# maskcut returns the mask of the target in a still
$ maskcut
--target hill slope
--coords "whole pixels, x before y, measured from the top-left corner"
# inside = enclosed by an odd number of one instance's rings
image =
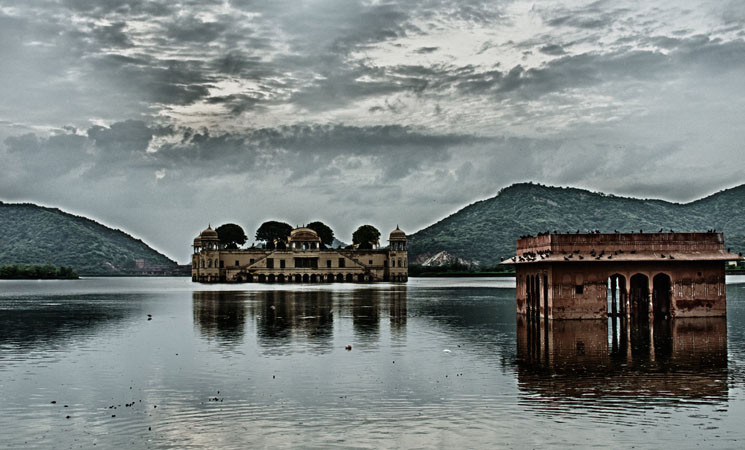
[[[739,252],[745,251],[745,184],[687,204],[680,204],[663,201],[620,197],[573,188],[550,187],[529,183],[521,183],[505,188],[492,198],[474,203],[409,237],[409,258],[414,263],[420,263],[438,252],[445,251],[454,257],[480,262],[482,266],[495,264],[502,257],[514,255],[516,240],[522,235],[547,231],[572,232],[598,229],[603,232],[657,231],[661,229],[680,231],[702,231],[713,229],[725,232],[726,245]]]
[[[114,230],[87,218],[72,215],[57,209],[42,207],[31,204],[4,204],[0,202],[0,264],[47,264],[71,266],[81,275],[122,275],[134,267],[135,259],[143,259],[150,265],[176,265],[176,262],[149,247],[143,242],[119,230]]]

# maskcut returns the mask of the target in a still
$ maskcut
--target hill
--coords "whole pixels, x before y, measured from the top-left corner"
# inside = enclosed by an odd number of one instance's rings
[[[176,262],[151,248],[141,240],[137,239],[122,231],[109,228],[88,218],[73,215],[57,209],[43,207],[32,204],[5,204],[0,201],[0,265],[15,264],[49,264],[63,266],[71,266],[79,275],[128,275],[135,267],[135,259],[144,259],[148,266],[176,266]]]
[[[474,203],[409,237],[409,257],[412,263],[420,263],[443,251],[452,259],[458,258],[487,266],[498,263],[500,256],[507,257],[514,254],[516,240],[523,235],[547,231],[571,232],[593,230],[605,232],[657,231],[661,229],[680,231],[703,231],[714,229],[725,232],[726,246],[737,252],[745,252],[745,185],[726,190],[702,199],[685,204],[656,200],[621,197],[574,188],[552,187],[529,183],[519,183],[503,189],[495,197]]]

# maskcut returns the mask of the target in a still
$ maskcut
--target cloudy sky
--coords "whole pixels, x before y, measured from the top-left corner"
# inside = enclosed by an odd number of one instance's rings
[[[251,236],[262,221],[277,218],[295,225],[323,219],[347,242],[358,224],[373,223],[385,234],[397,224],[411,233],[514,182],[530,180],[547,184],[576,186],[618,194],[686,201],[745,182],[745,7],[743,0],[609,1],[567,1],[429,0],[424,1],[286,0],[0,0],[0,200],[29,201],[89,216],[133,234],[184,263],[191,239],[209,223],[239,222]]]

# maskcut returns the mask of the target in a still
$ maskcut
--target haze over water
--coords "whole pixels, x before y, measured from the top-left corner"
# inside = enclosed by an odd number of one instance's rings
[[[413,279],[407,284],[258,285],[198,285],[185,278],[94,278],[75,281],[1,281],[0,290],[0,448],[190,448],[395,448],[540,448],[551,446],[666,448],[742,448],[745,444],[745,331],[745,277],[729,277],[727,287],[728,319],[678,320],[667,326],[629,329],[627,341],[611,339],[610,326],[596,321],[554,323],[549,332],[549,350],[514,313],[514,279]]]

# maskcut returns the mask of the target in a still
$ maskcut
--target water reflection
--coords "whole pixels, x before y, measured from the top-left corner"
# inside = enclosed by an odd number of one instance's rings
[[[319,290],[272,290],[248,292],[213,291],[192,292],[194,322],[203,338],[229,346],[241,343],[245,333],[247,319],[254,324],[257,343],[265,354],[280,355],[298,352],[327,353],[333,350],[335,315],[340,322],[351,321],[355,342],[367,347],[374,346],[379,342],[381,322],[387,310],[390,321],[390,331],[393,339],[400,342],[405,338],[407,318],[407,298],[406,287],[396,287],[389,289],[360,289],[349,291]]]
[[[115,301],[93,295],[81,295],[79,296],[58,296],[51,298],[29,296],[25,297],[12,298],[0,307],[0,348],[5,349],[0,354],[0,360],[9,355],[14,356],[39,348],[52,349],[62,347],[73,340],[105,331],[112,327],[117,327],[119,323],[137,314],[141,314],[141,295],[122,295]]]
[[[620,408],[645,408],[648,402],[678,404],[692,401],[710,403],[727,401],[728,392],[727,331],[725,318],[694,318],[629,325],[624,321],[609,325],[609,321],[556,321],[535,326],[520,316],[517,321],[518,383],[525,401],[541,403],[540,398],[550,398],[554,405],[564,403],[571,405],[576,401],[617,401]]]
[[[231,346],[242,341],[245,331],[245,319],[246,315],[245,294],[240,292],[220,291],[193,292],[193,314],[194,322],[203,336],[209,340],[215,339],[220,344]]]

